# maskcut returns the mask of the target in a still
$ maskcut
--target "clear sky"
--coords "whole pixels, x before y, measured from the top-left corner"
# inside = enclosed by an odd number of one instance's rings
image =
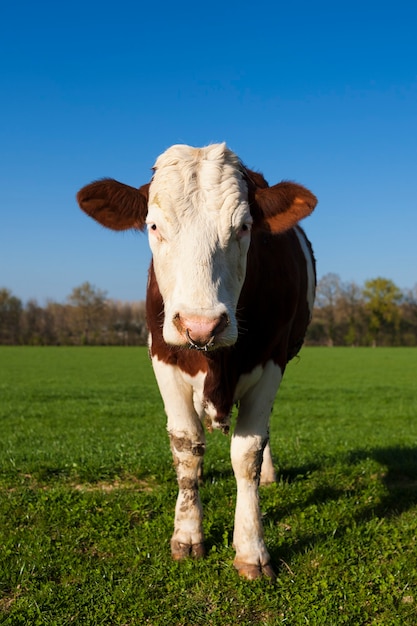
[[[64,301],[74,287],[87,280],[116,300],[144,299],[149,253],[145,234],[108,232],[81,213],[75,202],[75,192],[86,183],[108,175],[137,187],[149,180],[155,157],[175,142],[199,146],[224,140],[249,167],[262,171],[271,184],[287,178],[308,186],[319,198],[318,208],[303,224],[316,250],[319,277],[331,271],[360,284],[379,275],[391,279],[401,288],[412,288],[417,282],[417,7],[415,0],[384,1],[351,0],[344,2],[213,0],[206,2],[74,0],[69,2],[20,0],[4,3],[0,16],[0,287],[7,287],[24,301],[34,297],[42,304],[47,298]]]

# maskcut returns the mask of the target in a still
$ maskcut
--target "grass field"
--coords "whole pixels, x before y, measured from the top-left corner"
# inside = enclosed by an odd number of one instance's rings
[[[229,458],[230,439],[216,432],[209,436],[205,467],[206,481],[201,490],[208,557],[202,561],[171,562],[169,545],[177,490],[161,403],[145,348],[26,348],[0,347],[0,625],[162,625],[275,625],[417,625],[417,349],[306,349],[289,365],[272,417],[271,441],[279,478],[277,484],[262,489],[261,498],[266,540],[278,573],[277,583],[240,581],[231,564],[235,485]]]

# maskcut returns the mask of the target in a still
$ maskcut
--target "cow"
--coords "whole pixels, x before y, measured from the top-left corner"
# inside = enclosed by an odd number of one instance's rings
[[[234,566],[242,577],[250,580],[262,577],[276,578],[264,540],[259,501],[259,484],[275,481],[275,475],[269,443],[269,420],[274,400],[288,361],[300,351],[312,313],[316,282],[315,261],[310,243],[298,223],[312,212],[318,200],[305,186],[283,181],[270,187],[261,173],[249,170],[224,142],[201,148],[175,144],[156,159],[151,181],[137,189],[112,179],[102,179],[83,187],[76,196],[81,209],[104,226],[114,230],[147,229],[152,256],[148,277],[146,305],[150,356],[167,416],[167,426],[178,485],[171,553],[175,560],[205,556],[199,487],[206,444],[205,430],[216,428],[228,434],[232,409],[238,407],[236,423],[231,440],[231,461],[237,485],[237,495],[233,541],[235,552]]]

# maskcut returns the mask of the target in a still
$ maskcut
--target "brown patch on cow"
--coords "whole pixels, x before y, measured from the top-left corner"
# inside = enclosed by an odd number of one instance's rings
[[[209,432],[212,432],[213,428],[220,430],[223,434],[227,435],[230,430],[230,421],[231,417],[230,413],[227,415],[217,415],[212,419],[206,419],[206,425]]]
[[[267,182],[262,173],[253,171],[246,167],[244,167],[243,174],[248,186],[248,198],[250,203],[254,203],[254,197],[255,191],[259,188],[265,188],[269,186],[268,182]]]
[[[293,229],[278,235],[267,234],[260,231],[254,233],[249,251],[246,278],[239,301],[238,308],[240,312],[239,326],[243,327],[236,346],[237,360],[244,373],[250,372],[257,364],[265,365],[268,360],[273,360],[283,372],[289,359],[297,354],[302,344],[310,318],[310,313],[307,298],[307,287],[308,281],[306,260],[296,233]]]

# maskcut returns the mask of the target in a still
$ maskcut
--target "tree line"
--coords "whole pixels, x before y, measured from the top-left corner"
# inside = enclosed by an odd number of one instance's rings
[[[147,341],[147,332],[144,302],[120,302],[107,298],[107,293],[86,282],[73,290],[64,303],[48,301],[45,306],[40,306],[36,300],[29,300],[25,305],[7,289],[0,289],[0,344],[19,345],[145,345]]]
[[[417,284],[411,289],[403,291],[391,280],[380,277],[366,281],[362,287],[353,282],[344,283],[337,274],[329,273],[318,282],[314,313],[307,337],[307,342],[311,345],[346,346],[417,346]]]
[[[35,300],[30,300],[25,304],[8,289],[0,287],[0,345],[145,345],[147,341],[145,302],[122,302],[109,299],[106,292],[86,282],[72,290],[64,303],[49,301],[43,307]],[[411,290],[402,291],[391,280],[381,277],[366,281],[362,287],[354,283],[344,283],[338,275],[329,273],[319,280],[313,317],[305,341],[305,345],[350,346],[417,346],[417,285]]]

